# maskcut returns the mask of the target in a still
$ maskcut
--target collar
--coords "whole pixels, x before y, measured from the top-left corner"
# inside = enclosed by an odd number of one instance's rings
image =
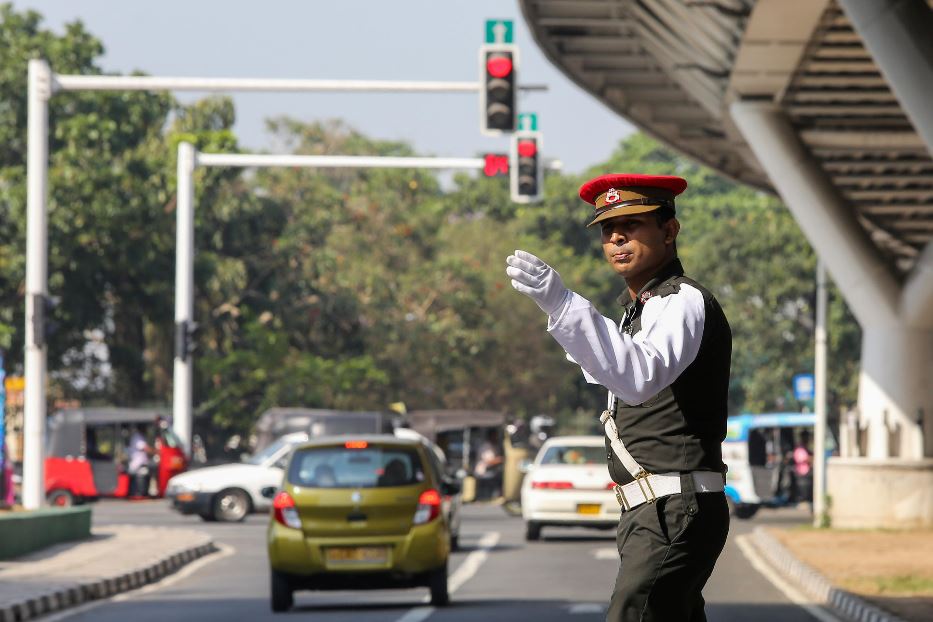
[[[682,265],[678,257],[674,257],[671,261],[661,267],[658,271],[639,291],[636,300],[632,300],[627,289],[619,296],[618,301],[622,306],[628,308],[637,302],[642,305],[653,296],[656,288],[669,279],[678,276],[682,276],[684,272]]]

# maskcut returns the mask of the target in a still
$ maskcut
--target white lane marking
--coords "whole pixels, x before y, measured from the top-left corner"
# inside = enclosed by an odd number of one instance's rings
[[[485,562],[489,552],[498,543],[501,534],[498,532],[488,532],[483,535],[479,541],[477,550],[471,552],[466,559],[448,579],[449,591],[454,593],[458,589],[475,575],[481,565]]]
[[[218,550],[217,553],[204,556],[188,564],[178,571],[156,582],[128,592],[117,594],[108,598],[95,600],[43,618],[43,622],[55,622],[86,612],[109,602],[119,602],[131,599],[170,586],[184,579],[205,566],[213,562],[235,554],[236,548],[225,544],[214,543]]]
[[[750,535],[745,534],[736,537],[736,542],[739,548],[751,565],[786,596],[791,601],[804,609],[815,618],[821,622],[841,622],[839,618],[832,615],[812,600],[774,571],[749,542]]]
[[[615,548],[608,547],[593,550],[593,556],[598,560],[612,560],[617,561],[620,559],[618,550]]]
[[[573,615],[592,614],[600,614],[604,613],[605,609],[604,605],[596,603],[575,603],[569,607],[569,614]]]
[[[421,622],[429,617],[434,612],[435,608],[431,606],[422,606],[411,609],[407,613],[397,620],[397,622]]]
[[[487,532],[480,538],[477,549],[471,552],[452,575],[448,579],[448,589],[449,593],[455,592],[474,576],[488,556],[488,552],[495,547],[502,535],[498,532]],[[436,609],[431,606],[421,606],[411,609],[395,622],[421,622],[429,617]],[[431,597],[425,596],[421,602],[429,602]]]

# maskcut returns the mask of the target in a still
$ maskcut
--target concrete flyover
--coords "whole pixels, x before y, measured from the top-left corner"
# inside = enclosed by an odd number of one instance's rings
[[[826,265],[863,330],[858,402],[846,455],[829,461],[828,485],[833,523],[850,526],[933,526],[933,158],[933,12],[927,0],[519,0],[524,17],[541,49],[570,79],[642,129],[677,150],[735,180],[780,195]],[[866,468],[872,473],[870,489],[864,488]]]

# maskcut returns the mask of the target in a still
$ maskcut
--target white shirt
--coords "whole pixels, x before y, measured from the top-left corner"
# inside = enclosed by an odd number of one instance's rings
[[[144,437],[139,432],[134,432],[131,437],[129,444],[129,461],[127,469],[129,473],[136,473],[142,467],[148,464],[149,460],[149,456],[147,452],[148,445]]]
[[[653,296],[644,303],[641,315],[641,328],[633,337],[621,332],[614,321],[600,314],[587,299],[573,292],[565,305],[556,315],[549,318],[548,331],[566,351],[569,359],[580,366],[588,382],[602,385],[624,402],[631,405],[641,404],[672,384],[695,359],[699,351],[704,330],[705,308],[702,292],[686,283],[680,283],[678,292],[663,296]]]

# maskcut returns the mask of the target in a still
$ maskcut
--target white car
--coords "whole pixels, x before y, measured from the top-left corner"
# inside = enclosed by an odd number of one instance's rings
[[[522,516],[526,523],[526,541],[539,540],[542,526],[581,526],[608,529],[619,525],[620,507],[613,490],[614,484],[609,475],[606,458],[607,454],[603,436],[567,436],[550,438],[542,446],[524,478],[521,494]]]
[[[307,433],[291,433],[280,438],[242,463],[225,464],[188,471],[172,477],[167,484],[166,495],[175,509],[184,514],[198,514],[202,519],[232,522],[242,521],[248,513],[266,511],[272,506],[271,495],[263,495],[263,489],[278,488],[282,481],[289,454],[295,445],[309,440]]]

